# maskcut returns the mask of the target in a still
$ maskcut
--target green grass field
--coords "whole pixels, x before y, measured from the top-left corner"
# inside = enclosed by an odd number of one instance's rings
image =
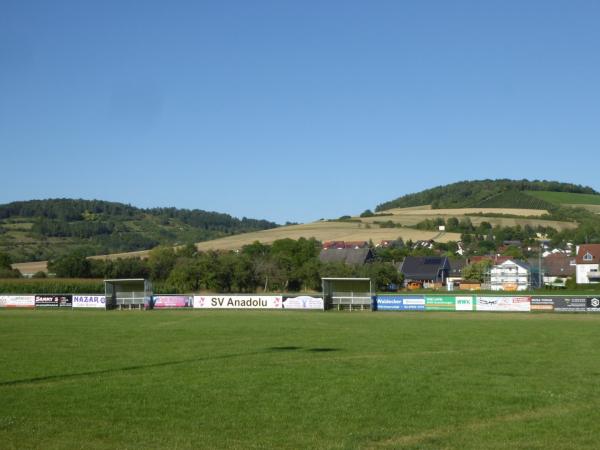
[[[600,432],[598,424],[600,361],[598,357],[600,315],[467,313],[341,313],[197,311],[28,311],[0,310],[0,447],[4,449],[136,448],[327,448],[502,449],[597,448]]]
[[[600,205],[600,195],[590,194],[585,194],[562,192],[536,191],[526,191],[527,195],[531,196],[550,203],[559,204],[570,204],[575,205],[579,204],[596,205]]]

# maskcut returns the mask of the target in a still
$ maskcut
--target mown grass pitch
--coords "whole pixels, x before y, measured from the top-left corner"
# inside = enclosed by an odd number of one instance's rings
[[[599,448],[600,315],[468,313],[338,313],[199,311],[106,312],[78,311],[5,311],[0,311],[0,448],[112,448],[417,448],[421,449],[466,448]]]

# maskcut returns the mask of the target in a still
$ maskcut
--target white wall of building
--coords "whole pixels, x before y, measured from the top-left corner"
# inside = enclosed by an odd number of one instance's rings
[[[515,290],[520,291],[528,289],[529,285],[529,273],[528,269],[517,264],[509,260],[501,264],[491,268],[490,275],[490,288],[495,291],[510,290]]]
[[[579,284],[584,284],[597,283],[597,281],[590,281],[587,275],[591,272],[596,272],[596,275],[600,268],[600,264],[577,264],[576,271],[576,282]]]

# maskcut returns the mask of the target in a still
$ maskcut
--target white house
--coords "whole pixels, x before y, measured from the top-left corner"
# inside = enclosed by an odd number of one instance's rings
[[[515,261],[509,259],[502,263],[491,267],[490,272],[490,289],[496,291],[518,291],[527,290],[530,285],[530,281],[531,269],[527,264]]]
[[[576,282],[579,284],[583,284],[600,283],[600,244],[583,244],[577,247],[576,260]]]

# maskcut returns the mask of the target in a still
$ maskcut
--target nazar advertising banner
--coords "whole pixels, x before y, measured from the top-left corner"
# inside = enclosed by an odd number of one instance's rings
[[[207,294],[209,295],[194,296],[193,303],[193,308],[206,309],[282,309],[283,305],[282,296],[230,296],[214,294]]]
[[[72,306],[74,308],[99,308],[106,309],[106,301],[104,295],[96,294],[88,294],[84,295],[73,295]]]

